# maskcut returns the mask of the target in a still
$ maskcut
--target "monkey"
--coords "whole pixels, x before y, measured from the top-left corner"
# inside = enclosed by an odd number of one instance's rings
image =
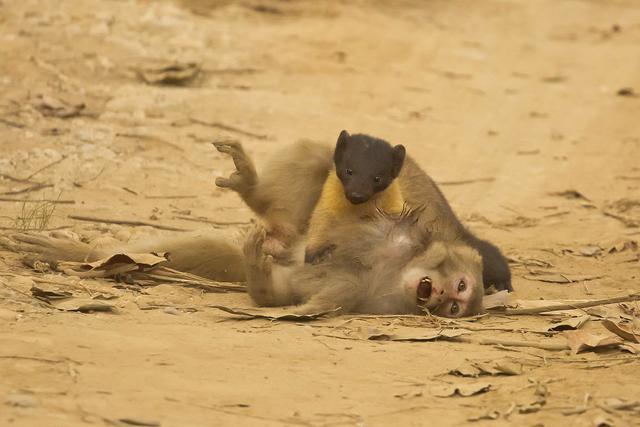
[[[231,156],[236,165],[240,164],[229,178],[218,178],[215,184],[222,188],[229,188],[238,193],[248,206],[266,222],[267,236],[262,248],[277,259],[282,251],[286,253],[292,241],[299,242],[302,235],[310,231],[311,217],[315,222],[334,224],[341,216],[333,214],[345,210],[334,203],[337,197],[325,199],[319,211],[315,212],[325,186],[329,186],[331,193],[335,194],[336,179],[326,184],[334,167],[338,169],[335,158],[324,144],[304,142],[295,144],[276,153],[273,160],[266,165],[263,185],[258,177],[253,164],[238,142],[213,143],[218,150]],[[397,182],[401,196],[390,198],[396,202],[402,201],[410,208],[422,208],[418,221],[431,232],[434,240],[466,244],[480,253],[482,266],[484,288],[494,287],[498,290],[512,291],[511,274],[507,261],[498,248],[489,242],[478,238],[462,224],[435,183],[417,164],[410,156],[403,155],[398,174],[391,185]],[[337,141],[355,141],[373,143],[381,140],[362,134],[351,135],[346,131],[342,131]],[[326,237],[309,236],[310,242],[321,241],[327,242]],[[333,209],[334,213],[329,213],[330,219],[316,218]],[[286,225],[287,232],[282,232],[282,226],[277,226],[282,220]],[[315,254],[311,250],[306,259],[311,262]],[[393,202],[387,208],[392,212],[396,209]],[[250,170],[250,178],[245,177]]]
[[[399,215],[391,216],[381,213],[372,221],[355,221],[351,223],[342,223],[327,231],[327,238],[336,244],[331,257],[318,264],[301,263],[293,266],[276,263],[271,255],[265,253],[262,247],[266,233],[260,226],[256,227],[246,240],[244,248],[248,292],[253,300],[260,306],[281,306],[296,305],[294,311],[299,314],[327,313],[418,314],[428,311],[442,317],[459,317],[477,314],[482,311],[482,281],[480,254],[464,244],[433,241],[431,233],[418,223],[419,211],[405,211]]]
[[[379,212],[374,220],[343,223],[328,231],[328,238],[337,244],[332,256],[320,263],[308,264],[299,256],[297,263],[280,263],[264,251],[266,232],[258,225],[248,236],[242,249],[232,243],[212,234],[204,233],[189,236],[167,237],[141,241],[114,247],[94,248],[90,245],[70,238],[65,233],[55,233],[50,236],[27,234],[13,235],[13,243],[0,238],[0,244],[13,250],[37,253],[40,259],[51,262],[66,261],[93,261],[120,252],[170,252],[168,267],[216,280],[227,281],[246,281],[248,293],[254,302],[261,306],[280,306],[295,305],[294,312],[301,314],[326,312],[330,315],[349,313],[393,314],[420,314],[426,311],[442,317],[459,317],[479,314],[482,310],[482,279],[480,255],[465,244],[433,241],[431,233],[418,222],[420,211],[405,211],[398,215],[390,215]]]
[[[326,239],[327,231],[341,222],[356,219],[365,220],[373,216],[378,209],[388,213],[400,213],[405,205],[397,179],[405,158],[405,148],[401,145],[392,146],[384,140],[356,135],[351,136],[344,129],[339,135],[333,155],[334,167],[329,173],[323,185],[321,194],[310,220],[305,256],[305,262],[315,262],[325,248],[330,247],[330,242]]]

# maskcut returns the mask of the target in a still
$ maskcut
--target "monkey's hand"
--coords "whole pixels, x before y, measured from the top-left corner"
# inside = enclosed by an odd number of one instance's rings
[[[225,141],[223,142],[214,142],[213,144],[219,152],[230,155],[235,165],[236,169],[228,178],[218,177],[215,182],[218,187],[224,188],[228,188],[239,193],[243,197],[248,195],[251,190],[256,186],[258,177],[253,163],[243,150],[241,143],[234,141]]]

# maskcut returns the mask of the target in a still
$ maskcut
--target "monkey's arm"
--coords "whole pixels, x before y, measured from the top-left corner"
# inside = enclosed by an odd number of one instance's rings
[[[361,281],[356,275],[343,271],[335,270],[325,265],[317,266],[305,265],[298,268],[293,277],[294,283],[301,288],[297,292],[308,295],[308,299],[294,310],[298,314],[312,314],[335,311],[335,315],[354,312],[359,304],[366,296],[366,291]]]

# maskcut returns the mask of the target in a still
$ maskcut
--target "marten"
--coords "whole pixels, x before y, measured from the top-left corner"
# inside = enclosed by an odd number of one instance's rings
[[[354,219],[367,220],[375,216],[378,211],[393,214],[398,214],[403,211],[404,201],[397,179],[405,158],[405,148],[401,145],[392,146],[386,141],[360,134],[352,135],[343,130],[339,135],[333,155],[334,167],[329,173],[322,189],[321,195],[311,217],[306,246],[305,261],[313,263],[328,248],[327,232],[344,221]]]

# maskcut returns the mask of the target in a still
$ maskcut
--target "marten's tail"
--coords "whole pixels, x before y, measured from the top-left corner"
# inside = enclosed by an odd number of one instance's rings
[[[10,238],[0,237],[0,246],[18,252],[26,252],[37,255],[38,259],[54,263],[60,261],[94,261],[116,253],[166,252],[170,253],[170,260],[165,266],[181,271],[187,272],[218,281],[245,281],[244,263],[241,249],[235,244],[218,236],[203,234],[178,236],[156,237],[126,244],[97,248],[89,244],[78,241],[68,237],[47,236],[35,234],[16,234]]]

